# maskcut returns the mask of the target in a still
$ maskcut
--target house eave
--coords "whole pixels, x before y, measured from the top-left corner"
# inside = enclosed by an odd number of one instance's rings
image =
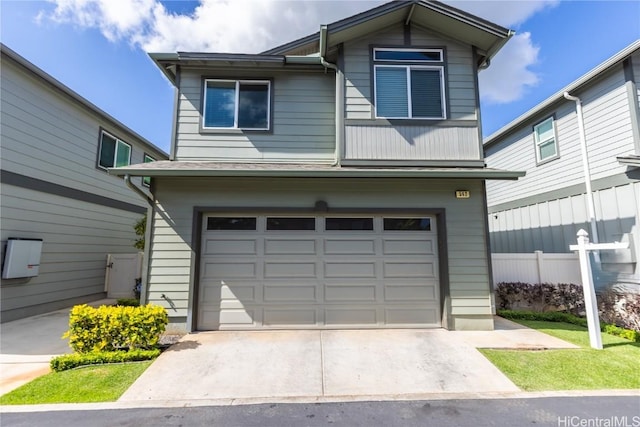
[[[564,92],[572,93],[588,84],[606,71],[620,63],[640,48],[640,39],[636,41],[611,57],[579,78],[551,96],[484,139],[483,146],[487,148],[493,145],[504,136],[520,127],[524,122],[541,113],[553,105],[558,102],[564,102]]]
[[[301,164],[297,165],[287,164],[232,164],[197,162],[179,162],[163,161],[109,169],[109,173],[118,176],[179,177],[277,177],[300,178],[418,178],[516,180],[526,174],[521,171],[510,171],[486,168],[435,168],[401,167],[390,168],[378,167],[338,167],[322,164]],[[154,167],[158,162],[160,167]]]

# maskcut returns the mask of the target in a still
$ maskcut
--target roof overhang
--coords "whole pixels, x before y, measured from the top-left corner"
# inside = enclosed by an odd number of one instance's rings
[[[640,167],[640,155],[630,155],[628,156],[620,156],[616,158],[618,162],[622,165],[628,166],[631,167]]]
[[[484,139],[483,143],[484,149],[496,143],[508,134],[518,129],[533,117],[547,113],[547,109],[555,106],[560,102],[567,102],[564,96],[565,91],[575,96],[575,91],[580,90],[592,82],[608,70],[622,62],[629,57],[636,51],[640,49],[640,40],[637,40],[582,76],[557,92],[531,109],[515,119]]]
[[[345,19],[327,25],[327,49],[331,49],[346,41],[360,37],[398,23],[407,24],[412,23],[445,36],[476,47],[479,54],[478,65],[486,64],[491,57],[503,46],[514,33],[513,31],[448,5],[435,1],[430,1],[410,0],[412,1],[393,1]],[[310,49],[318,45],[320,38],[319,32],[263,52],[265,54],[290,54],[301,50]]]
[[[338,167],[327,164],[242,163],[196,162],[172,161],[159,161],[109,169],[110,174],[121,176],[176,177],[275,177],[308,178],[437,178],[515,180],[525,175],[524,171],[510,171],[487,168],[434,168],[418,167],[374,168]]]

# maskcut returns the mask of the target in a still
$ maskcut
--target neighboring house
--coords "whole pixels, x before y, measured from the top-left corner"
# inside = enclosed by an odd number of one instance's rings
[[[489,167],[525,170],[527,176],[515,182],[490,182],[487,186],[491,246],[494,253],[532,252],[536,250],[552,253],[570,252],[569,245],[575,244],[577,231],[584,228],[594,242],[587,191],[576,100],[565,98],[564,93],[580,99],[593,200],[597,237],[600,242],[622,241],[631,244],[628,250],[600,251],[601,266],[593,268],[597,287],[613,283],[640,285],[640,168],[640,39],[484,140],[485,157]]]
[[[173,327],[194,330],[444,327],[451,329],[493,329],[493,324],[484,181],[488,179],[517,179],[522,173],[485,168],[481,144],[477,74],[512,35],[511,31],[438,2],[408,1],[393,2],[320,28],[320,32],[259,54],[183,53],[150,55],[176,88],[175,121],[171,161],[114,169],[112,173],[152,177],[153,216],[148,228],[149,254],[143,299],[167,307]]]
[[[133,243],[136,237],[133,226],[147,211],[148,204],[128,188],[122,179],[108,174],[107,167],[169,158],[165,153],[7,47],[1,44],[0,119],[1,159],[1,241],[3,268],[9,260],[5,253],[8,242],[14,239],[41,239],[40,263],[36,277],[24,278],[25,273],[4,274],[1,287],[1,320],[5,322],[66,307],[104,297],[106,260],[109,253],[136,253]],[[35,270],[36,265],[30,265],[29,270]]]

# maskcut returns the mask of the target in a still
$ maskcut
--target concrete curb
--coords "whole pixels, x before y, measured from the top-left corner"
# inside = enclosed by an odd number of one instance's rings
[[[592,396],[623,397],[640,395],[640,389],[616,389],[612,390],[582,390],[527,392],[491,393],[442,393],[390,395],[348,396],[307,396],[270,398],[212,399],[174,400],[169,401],[161,400],[91,403],[28,405],[8,405],[0,406],[0,413],[22,413],[60,411],[78,411],[113,410],[143,408],[172,408],[214,406],[230,406],[272,404],[352,403],[378,401],[428,401],[439,400],[524,399],[558,397],[581,397]]]

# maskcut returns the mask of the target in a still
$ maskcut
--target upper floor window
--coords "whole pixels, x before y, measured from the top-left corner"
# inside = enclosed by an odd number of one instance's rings
[[[220,80],[206,79],[204,86],[203,119],[203,129],[235,129],[258,130],[268,130],[270,119],[270,94],[271,86],[270,81],[248,80]]]
[[[373,52],[374,66],[375,96],[376,117],[395,119],[444,119],[446,115],[445,100],[443,49],[385,49],[375,48]]]
[[[537,161],[541,162],[558,157],[558,150],[555,131],[554,118],[550,117],[533,127]]]
[[[144,163],[154,162],[157,160],[152,157],[146,154],[144,154]],[[142,180],[143,185],[149,187],[151,183],[151,177],[143,177]]]
[[[105,169],[113,167],[118,167],[130,165],[131,151],[131,145],[104,131],[101,131],[99,153],[98,166]]]

